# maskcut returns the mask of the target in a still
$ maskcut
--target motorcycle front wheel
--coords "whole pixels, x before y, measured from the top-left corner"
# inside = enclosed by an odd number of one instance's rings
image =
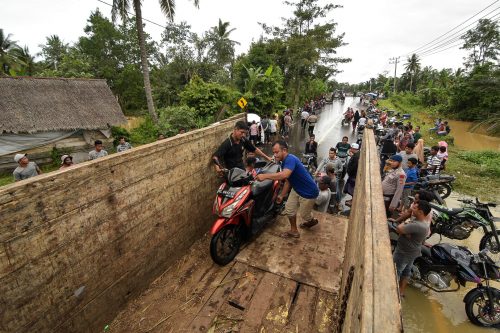
[[[490,304],[487,293],[485,291],[477,290],[467,301],[465,305],[465,309],[467,316],[472,323],[479,326],[488,327],[500,327],[500,298],[496,297],[493,301],[494,307],[490,312]]]
[[[452,189],[450,185],[448,184],[439,184],[441,185],[437,185],[436,190],[439,195],[442,199],[444,199],[448,198],[452,191]]]
[[[239,228],[235,225],[225,225],[220,231],[213,235],[210,244],[210,254],[214,262],[222,266],[226,265],[232,261],[238,253],[242,240],[242,234]]]
[[[491,231],[489,231],[481,238],[479,246],[479,250],[481,251],[485,249],[486,247],[489,251],[489,255],[491,259],[498,263],[500,260],[500,244],[497,243],[494,233]]]

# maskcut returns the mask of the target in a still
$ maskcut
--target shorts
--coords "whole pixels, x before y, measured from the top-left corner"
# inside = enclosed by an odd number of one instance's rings
[[[396,249],[393,254],[393,257],[396,268],[396,272],[399,279],[403,278],[407,278],[411,276],[411,271],[413,264],[414,260],[418,257],[409,256],[401,253]]]
[[[292,189],[286,203],[285,208],[282,215],[291,216],[296,216],[300,208],[300,215],[304,221],[309,221],[313,218],[312,213],[313,207],[315,203],[315,199],[307,199],[302,197],[293,189]]]

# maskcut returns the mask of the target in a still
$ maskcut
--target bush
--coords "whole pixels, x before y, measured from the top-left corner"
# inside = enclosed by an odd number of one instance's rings
[[[130,133],[124,128],[116,126],[112,126],[114,127],[111,127],[111,131],[113,139],[113,145],[116,147],[119,143],[119,138],[123,136],[128,142],[130,139]]]
[[[456,155],[460,158],[464,160],[481,166],[481,174],[488,175],[494,177],[500,177],[500,153],[493,151],[470,151],[466,152],[460,152]],[[480,174],[476,176],[481,176]]]

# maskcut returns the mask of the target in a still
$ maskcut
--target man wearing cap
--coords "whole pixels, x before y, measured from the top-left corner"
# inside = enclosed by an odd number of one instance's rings
[[[26,154],[15,154],[14,160],[18,163],[18,167],[14,170],[13,174],[15,181],[19,181],[33,177],[34,177],[42,173],[42,172],[35,162],[30,162]]]
[[[268,179],[281,181],[285,181],[283,188],[276,201],[279,204],[290,190],[290,193],[283,214],[288,216],[290,226],[290,230],[281,234],[282,238],[300,238],[297,226],[297,215],[298,211],[305,222],[300,224],[300,228],[310,228],[318,224],[318,220],[313,218],[312,211],[315,201],[319,194],[318,188],[312,177],[302,164],[299,158],[292,154],[288,154],[288,146],[286,142],[279,140],[273,146],[273,153],[277,162],[282,162],[282,171],[277,173],[263,174],[258,174],[255,180],[260,181]]]
[[[400,200],[402,195],[406,179],[406,175],[404,171],[401,166],[402,161],[402,157],[399,155],[394,155],[390,157],[389,162],[392,169],[384,178],[382,182],[382,188],[385,206],[388,217],[399,205]]]
[[[243,161],[243,153],[245,149],[250,152],[253,152],[269,161],[272,159],[259,149],[254,146],[246,137],[249,127],[244,121],[237,121],[232,132],[227,139],[225,139],[214,154],[212,158],[215,164],[215,171],[220,174],[222,170],[221,166],[223,161],[225,168],[230,169],[237,167],[244,170],[245,168]]]
[[[326,213],[328,209],[331,197],[331,193],[330,189],[331,179],[330,177],[325,175],[325,176],[320,177],[318,184],[319,190],[319,194],[315,201],[315,209],[320,212]]]
[[[70,155],[63,155],[61,158],[61,164],[60,169],[64,169],[70,167],[74,165],[73,161],[73,157]]]

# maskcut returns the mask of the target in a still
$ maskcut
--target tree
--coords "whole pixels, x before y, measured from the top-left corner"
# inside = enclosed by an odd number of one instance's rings
[[[28,47],[24,45],[24,48],[21,48],[21,47],[13,49],[12,53],[20,62],[22,64],[18,74],[22,75],[33,76],[35,72],[35,64],[36,66],[35,58],[30,52]]]
[[[222,66],[233,62],[234,58],[235,49],[235,45],[240,43],[236,41],[230,39],[229,36],[236,28],[229,29],[230,22],[223,22],[219,19],[218,25],[212,28],[212,29],[208,36],[208,40],[211,45],[209,51],[209,55],[214,59],[216,63]]]
[[[405,66],[406,71],[409,72],[410,76],[410,91],[412,91],[413,79],[415,75],[420,69],[420,60],[417,55],[414,53],[409,57],[407,58],[407,62]]]
[[[57,35],[52,35],[47,37],[46,38],[46,44],[40,46],[42,49],[40,53],[43,56],[48,67],[52,68],[57,71],[58,70],[58,66],[61,61],[63,57],[67,52],[68,48],[68,44],[64,43]]]
[[[464,45],[460,48],[472,51],[467,58],[464,58],[466,67],[474,67],[479,65],[483,65],[487,62],[493,61],[497,61],[500,48],[500,33],[497,21],[492,21],[488,19],[481,19],[475,28],[468,31],[462,38],[464,41]]]
[[[124,21],[126,19],[130,5],[130,1],[132,1],[135,13],[136,26],[137,30],[137,35],[139,43],[142,69],[143,72],[144,86],[149,114],[155,123],[158,123],[159,118],[155,110],[152,93],[149,75],[149,67],[143,28],[142,17],[141,0],[113,0],[112,9],[112,18],[114,22],[118,14]],[[172,21],[175,13],[175,0],[159,0],[160,6],[163,13]],[[199,7],[199,0],[193,0],[196,7]]]
[[[13,70],[19,66],[21,62],[16,56],[15,51],[19,49],[17,42],[12,40],[12,34],[5,34],[3,30],[4,29],[0,29],[0,65],[3,73],[8,74],[12,74]]]

